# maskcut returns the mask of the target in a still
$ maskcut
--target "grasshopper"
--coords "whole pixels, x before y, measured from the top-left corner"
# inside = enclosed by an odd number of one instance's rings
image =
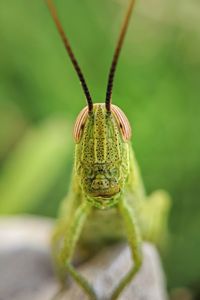
[[[88,105],[80,112],[74,125],[75,159],[70,190],[61,207],[60,216],[54,231],[52,239],[52,247],[56,268],[62,287],[66,287],[66,275],[69,274],[83,289],[88,295],[90,299],[97,299],[95,289],[76,269],[72,263],[75,251],[82,249],[90,256],[96,252],[103,245],[121,240],[127,237],[134,262],[132,267],[114,289],[110,299],[117,299],[123,290],[132,280],[142,265],[142,255],[141,246],[144,239],[150,240],[159,243],[167,231],[167,217],[170,205],[170,197],[165,191],[159,190],[147,197],[132,147],[131,142],[131,127],[126,116],[120,108],[111,103],[113,84],[116,67],[135,1],[131,0],[123,23],[109,72],[105,102],[94,104],[82,72],[60,22],[54,5],[51,0],[46,0],[46,2],[62,40],[81,83]]]

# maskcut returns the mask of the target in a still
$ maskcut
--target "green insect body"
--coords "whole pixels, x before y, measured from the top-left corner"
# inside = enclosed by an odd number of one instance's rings
[[[54,7],[51,0],[46,0],[51,13],[72,62],[81,82],[88,104],[79,114],[74,127],[75,153],[75,159],[70,189],[68,195],[64,200],[60,210],[60,216],[54,231],[52,239],[52,248],[56,269],[62,286],[61,293],[66,288],[66,274],[70,274],[88,295],[90,299],[98,299],[93,286],[78,272],[72,263],[75,257],[79,262],[90,257],[105,245],[123,240],[127,237],[134,262],[132,267],[121,281],[117,284],[112,294],[107,297],[112,300],[116,299],[133,278],[140,268],[142,261],[141,243],[145,239],[150,240],[158,244],[162,242],[167,232],[167,217],[170,206],[170,199],[168,194],[160,189],[147,197],[131,144],[131,128],[127,118],[120,108],[111,103],[111,97],[114,74],[119,54],[135,0],[130,1],[130,5],[124,22],[111,67],[109,75],[106,99],[105,103],[93,104],[91,97],[84,78],[59,21]]]

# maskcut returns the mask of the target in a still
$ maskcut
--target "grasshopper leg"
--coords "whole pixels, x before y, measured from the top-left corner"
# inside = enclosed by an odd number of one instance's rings
[[[158,190],[154,192],[149,196],[148,195],[147,201],[144,201],[141,211],[140,218],[141,227],[143,235],[143,239],[151,241],[162,247],[162,246],[166,246],[165,243],[167,242],[168,234],[167,222],[169,211],[171,204],[171,200],[169,194],[163,190]]]
[[[134,262],[134,264],[131,268],[129,272],[124,276],[122,280],[121,280],[111,296],[111,300],[113,300],[117,299],[119,295],[123,290],[130,282],[133,278],[140,268],[142,263],[141,242],[141,237],[135,216],[133,215],[133,211],[132,211],[124,198],[120,201],[119,205],[119,209],[122,216],[124,220],[125,228],[130,247],[132,254]]]
[[[75,247],[80,236],[83,226],[88,215],[91,209],[91,207],[87,202],[83,202],[77,209],[75,212],[74,216],[71,220],[71,222],[64,239],[63,247],[61,249],[59,255],[59,273],[61,281],[61,282],[65,281],[65,279],[68,272],[73,278],[85,291],[90,297],[91,299],[96,300],[97,298],[93,288],[92,287],[86,279],[79,273],[76,270],[73,266],[71,262]]]
[[[61,209],[60,216],[53,230],[51,240],[51,247],[52,255],[54,263],[55,270],[59,278],[60,276],[60,259],[59,257],[60,253],[64,240],[65,237],[68,233],[69,228],[76,210],[77,210],[78,206],[76,202],[74,196],[73,198],[69,197],[66,197],[63,202]],[[62,283],[63,288],[66,284],[65,280]]]

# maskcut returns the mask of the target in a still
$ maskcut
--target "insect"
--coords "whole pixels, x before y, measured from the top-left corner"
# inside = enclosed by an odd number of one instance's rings
[[[131,127],[126,116],[120,108],[111,103],[113,84],[116,67],[135,1],[131,0],[120,33],[109,72],[105,102],[94,104],[82,72],[60,22],[54,5],[51,0],[45,0],[82,86],[88,104],[78,115],[74,128],[75,152],[75,159],[70,190],[62,205],[60,216],[54,231],[52,241],[53,254],[58,275],[62,286],[66,285],[66,275],[70,274],[88,295],[90,299],[98,299],[94,288],[73,266],[72,261],[77,246],[87,250],[89,255],[98,250],[101,246],[110,242],[115,242],[127,236],[134,263],[123,279],[117,284],[110,296],[111,300],[117,299],[121,292],[131,281],[142,265],[142,255],[141,248],[142,240],[147,239],[158,243],[166,230],[167,218],[170,202],[169,195],[164,191],[160,190],[147,197],[131,144]],[[105,227],[108,220],[110,225]],[[97,225],[100,230],[96,231]]]

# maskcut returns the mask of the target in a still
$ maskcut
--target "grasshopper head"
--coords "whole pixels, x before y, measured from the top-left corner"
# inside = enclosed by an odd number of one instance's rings
[[[131,129],[128,120],[122,111],[116,105],[111,105],[111,110],[109,113],[106,109],[105,104],[101,103],[102,104],[95,104],[93,111],[89,113],[87,107],[82,110],[76,121],[74,129],[74,136],[76,144],[76,157],[75,166],[81,187],[86,196],[95,206],[100,207],[110,206],[115,203],[125,184],[129,171],[129,142],[131,135]]]
[[[105,100],[105,104],[94,104],[84,77],[77,60],[72,50],[71,46],[58,17],[54,4],[51,0],[46,0],[49,9],[67,52],[81,83],[87,102],[87,107],[82,110],[77,119],[74,131],[74,137],[77,144],[76,151],[76,157],[75,166],[81,186],[88,199],[89,199],[98,207],[103,207],[110,206],[117,201],[119,195],[123,188],[129,173],[129,147],[128,142],[131,135],[131,131],[129,123],[123,112],[116,106],[111,104],[113,84],[117,64],[119,56],[121,50],[135,0],[131,0],[122,25],[109,72]]]

